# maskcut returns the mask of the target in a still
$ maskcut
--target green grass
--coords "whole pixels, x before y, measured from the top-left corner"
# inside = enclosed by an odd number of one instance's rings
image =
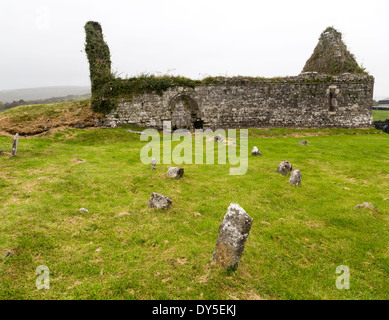
[[[71,129],[20,140],[17,157],[0,156],[0,256],[5,255],[6,249],[15,251],[11,257],[0,258],[0,299],[254,299],[260,297],[267,299],[389,299],[388,217],[389,213],[389,136],[377,130],[296,130],[288,129],[250,130],[249,151],[255,144],[262,151],[263,157],[249,157],[249,170],[244,176],[228,176],[229,165],[183,165],[186,174],[179,180],[169,180],[165,175],[169,165],[158,165],[155,172],[139,161],[140,150],[147,143],[139,141],[139,136],[120,129],[86,130]],[[237,272],[227,272],[214,265],[212,258],[219,227],[229,204],[237,202],[255,219]],[[275,173],[279,162],[286,159],[302,172],[303,181],[300,187],[289,186],[287,177]],[[150,192],[160,192],[172,198],[173,206],[167,212],[148,208]],[[339,290],[335,288],[336,268],[345,264],[351,269],[350,290]],[[35,270],[38,265],[48,265],[51,275],[50,290],[37,290]],[[0,149],[10,152],[13,138],[0,136]],[[373,203],[380,211],[376,212],[353,207],[365,201]],[[298,135],[307,136],[308,146],[300,146]],[[81,207],[87,208],[90,213],[79,213]],[[121,212],[132,213],[118,217]]]
[[[6,116],[12,120],[16,122],[20,122],[29,121],[35,120],[41,117],[53,118],[64,113],[74,111],[80,108],[85,108],[89,104],[89,100],[82,100],[84,101],[72,102],[63,102],[47,104],[33,105],[27,105],[15,107],[7,110],[1,113],[2,116]]]
[[[389,110],[372,110],[373,114],[373,120],[376,121],[385,121],[383,120],[389,119]]]

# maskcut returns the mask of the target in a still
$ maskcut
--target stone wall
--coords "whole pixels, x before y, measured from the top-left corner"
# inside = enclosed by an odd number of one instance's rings
[[[374,121],[373,124],[375,128],[379,130],[383,130],[384,126],[387,125],[389,126],[389,119],[382,121]]]
[[[351,128],[372,126],[372,103],[374,78],[370,76],[345,74],[335,77],[331,77],[314,73],[304,73],[298,76],[278,79],[226,78],[216,84],[208,85],[199,85],[194,88],[174,87],[167,89],[162,95],[154,94],[142,94],[120,99],[117,108],[110,113],[101,121],[97,121],[96,125],[112,127],[128,124],[144,127],[163,129],[163,121],[168,120],[172,121],[173,128],[209,128],[213,129],[222,128],[301,127],[323,128],[340,127]]]

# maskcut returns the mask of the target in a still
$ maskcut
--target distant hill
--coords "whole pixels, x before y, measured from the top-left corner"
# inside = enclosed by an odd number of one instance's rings
[[[9,90],[0,90],[0,102],[7,103],[20,100],[29,101],[33,101],[47,99],[55,97],[64,97],[70,95],[80,96],[83,95],[90,94],[91,90],[89,86],[53,86],[51,87],[47,87],[29,88]]]
[[[0,102],[0,112],[2,112],[6,110],[20,106],[27,105],[36,105],[49,104],[61,102],[73,102],[78,101],[87,100],[91,98],[91,94],[85,94],[81,95],[68,95],[64,97],[54,97],[46,99],[36,100],[30,100],[26,101],[22,99],[17,101],[9,102],[4,103]]]

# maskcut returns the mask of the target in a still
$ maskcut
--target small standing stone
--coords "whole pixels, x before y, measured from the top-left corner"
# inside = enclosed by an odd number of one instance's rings
[[[251,155],[262,155],[258,148],[255,146],[254,146],[251,152]]]
[[[214,139],[215,142],[223,142],[224,140],[223,136],[220,134],[219,134],[215,136]]]
[[[152,158],[151,163],[151,170],[156,170],[156,166],[157,162],[155,158]]]
[[[15,252],[11,250],[6,250],[7,252],[5,253],[7,254],[2,257],[4,258],[9,257],[13,255],[14,253]]]
[[[286,175],[292,171],[292,166],[290,162],[288,161],[282,161],[278,167],[277,170],[277,172],[281,173],[282,175]]]
[[[296,170],[293,170],[291,175],[290,177],[289,184],[292,184],[296,186],[301,185],[301,178],[302,178],[300,170],[294,169]]]
[[[19,134],[17,133],[16,133],[13,140],[12,153],[12,157],[16,156],[17,151],[18,141]]]
[[[85,208],[80,208],[79,211],[81,213],[89,213],[89,210]]]
[[[301,141],[300,140],[299,145],[308,145],[308,142],[306,141]]]
[[[152,192],[152,193],[149,199],[149,204],[150,208],[164,209],[168,209],[171,205],[172,204],[172,200],[168,197],[158,193]]]
[[[182,177],[184,173],[184,168],[178,167],[170,167],[168,170],[166,175],[171,178],[178,179]]]
[[[235,203],[230,205],[219,228],[219,235],[216,244],[215,251],[213,254],[213,258],[217,264],[225,268],[237,269],[240,260],[243,253],[246,241],[249,235],[253,220],[240,205]]]

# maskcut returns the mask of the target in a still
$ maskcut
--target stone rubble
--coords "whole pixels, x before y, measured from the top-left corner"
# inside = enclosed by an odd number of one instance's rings
[[[364,202],[361,204],[359,204],[354,207],[357,208],[363,208],[370,209],[374,211],[378,211],[378,210],[372,203],[368,202]]]

